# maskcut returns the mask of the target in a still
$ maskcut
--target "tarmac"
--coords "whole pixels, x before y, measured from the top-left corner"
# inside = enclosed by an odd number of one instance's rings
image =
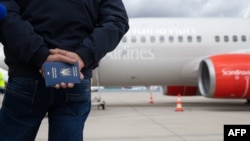
[[[181,97],[181,104],[179,105],[183,111],[176,111],[177,107],[177,96],[165,96],[158,92],[153,92],[152,97],[146,92],[94,92],[92,95],[92,99],[101,96],[102,100],[105,101],[105,109],[98,108],[97,104],[93,99],[93,106],[89,117],[85,125],[84,136],[84,141],[223,141],[224,133],[224,125],[239,124],[250,125],[250,105],[246,104],[246,100],[238,99],[239,100],[227,99],[209,99],[201,96]],[[48,131],[48,122],[47,118],[44,118],[35,141],[47,141]]]

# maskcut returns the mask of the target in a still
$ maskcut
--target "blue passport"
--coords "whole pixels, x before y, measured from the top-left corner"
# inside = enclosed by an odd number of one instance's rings
[[[77,62],[73,64],[68,64],[60,62],[45,62],[43,65],[43,69],[44,73],[45,83],[47,87],[54,86],[57,84],[60,84],[61,82],[70,83],[80,83],[80,74],[78,64]]]

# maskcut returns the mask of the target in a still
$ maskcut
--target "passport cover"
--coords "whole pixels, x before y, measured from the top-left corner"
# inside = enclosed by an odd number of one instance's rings
[[[44,74],[45,82],[45,83],[47,87],[51,86],[55,86],[56,84],[60,84],[61,82],[70,83],[79,83],[80,81],[80,74],[78,65],[77,61],[75,64],[68,64],[60,62],[45,62],[43,65]]]

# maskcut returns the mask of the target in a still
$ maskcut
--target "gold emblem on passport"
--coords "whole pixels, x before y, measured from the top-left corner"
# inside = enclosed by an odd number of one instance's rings
[[[62,68],[60,72],[61,76],[70,76],[71,75],[71,71],[70,68]]]

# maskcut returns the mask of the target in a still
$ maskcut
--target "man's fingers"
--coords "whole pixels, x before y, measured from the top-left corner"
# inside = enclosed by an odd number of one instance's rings
[[[54,62],[56,61],[61,62],[72,64],[76,62],[77,60],[70,57],[59,54],[52,54],[54,55],[49,55],[49,58],[48,56],[47,61]]]
[[[55,57],[59,57],[58,58],[60,62],[69,63],[71,64],[76,62],[77,60],[74,59],[60,54],[56,54]]]
[[[83,80],[84,79],[84,75],[80,72],[80,80]]]
[[[68,83],[67,86],[69,88],[73,88],[74,87],[74,83]]]
[[[67,83],[61,82],[63,83],[57,84],[53,87],[57,89],[62,89],[60,88],[64,89],[69,88],[73,88],[74,87],[74,83]]]
[[[60,89],[60,85],[58,84],[57,83],[54,87],[54,88],[59,89]]]
[[[57,49],[50,49],[50,53],[53,54],[59,54],[67,56],[65,55],[67,55],[67,51],[65,50],[60,49],[56,48]]]
[[[53,55],[61,55],[65,57],[65,56],[73,59],[77,60],[79,65],[79,68],[82,69],[85,65],[83,61],[80,56],[76,53],[69,51],[56,48],[57,49],[50,49],[50,53]]]
[[[65,89],[66,87],[67,89],[67,84],[63,82],[61,84],[60,82],[60,87]]]
[[[39,69],[39,73],[43,75],[43,69]]]

